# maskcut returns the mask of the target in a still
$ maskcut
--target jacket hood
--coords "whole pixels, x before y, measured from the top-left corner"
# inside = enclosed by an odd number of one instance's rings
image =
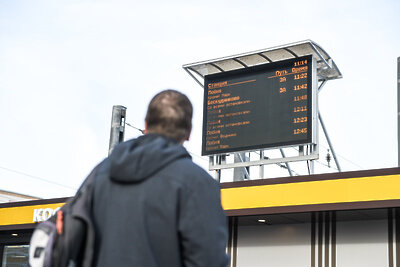
[[[137,183],[151,176],[163,168],[168,164],[180,158],[190,158],[190,156],[184,147],[180,144],[173,140],[157,134],[147,134],[138,138],[119,144],[114,150],[110,156],[110,179],[116,182],[123,183]]]

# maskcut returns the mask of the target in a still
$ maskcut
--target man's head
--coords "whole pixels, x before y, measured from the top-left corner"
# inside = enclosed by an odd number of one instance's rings
[[[193,109],[190,100],[183,94],[174,90],[166,90],[155,95],[149,104],[145,120],[146,126],[146,133],[154,133],[161,134],[182,143],[189,138],[191,130],[191,124]]]

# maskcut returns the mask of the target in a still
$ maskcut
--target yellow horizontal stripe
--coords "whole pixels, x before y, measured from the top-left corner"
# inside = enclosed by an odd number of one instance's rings
[[[44,209],[48,208],[55,209],[64,205],[64,203],[57,203],[55,204],[38,205],[30,206],[13,207],[7,208],[1,208],[0,211],[0,225],[2,226],[7,225],[26,224],[33,223],[34,211],[36,209]]]
[[[353,202],[372,201],[400,199],[400,175],[388,175],[386,176],[379,176],[330,180],[267,185],[232,188],[225,188],[221,190],[221,197],[223,208],[226,210],[247,209],[269,207],[277,207],[318,204],[343,203]],[[55,209],[65,204],[63,202],[54,204],[14,207],[0,209],[0,226],[8,225],[25,224],[33,223],[34,210],[50,208]]]
[[[334,203],[387,200],[400,199],[400,175],[389,175],[385,176],[379,176],[356,178],[316,181],[281,184],[231,188],[225,188],[221,190],[222,204],[225,210],[246,209],[268,207],[277,207]]]

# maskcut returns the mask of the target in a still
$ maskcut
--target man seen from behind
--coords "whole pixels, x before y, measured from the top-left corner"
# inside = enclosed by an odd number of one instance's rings
[[[181,266],[227,267],[228,258],[225,252],[227,239],[226,218],[221,206],[219,185],[207,172],[192,162],[191,157],[183,146],[184,141],[189,139],[191,130],[192,106],[188,98],[183,94],[174,90],[166,90],[157,94],[150,102],[145,120],[145,135],[118,145],[109,157],[98,167],[93,199],[93,216],[96,232],[95,266],[102,267],[134,266],[139,267],[176,267]]]

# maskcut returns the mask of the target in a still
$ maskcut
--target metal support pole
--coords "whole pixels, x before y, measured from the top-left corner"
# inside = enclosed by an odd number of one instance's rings
[[[304,146],[299,146],[299,154],[300,156],[304,156]]]
[[[221,169],[217,169],[219,170],[216,170],[216,179],[219,183],[221,180]],[[216,165],[220,165],[221,163],[221,156],[217,155],[216,158]]]
[[[341,169],[339,163],[337,159],[336,154],[331,143],[326,129],[321,116],[320,112],[318,112],[318,117],[322,128],[328,143],[330,149],[332,153],[334,160],[339,172],[341,172]]]
[[[198,83],[204,90],[204,85],[193,75],[190,71],[185,68],[183,69]]]
[[[212,166],[213,168],[214,164],[214,157],[213,156],[209,156],[209,168],[210,170]]]
[[[291,169],[288,162],[285,163],[285,164],[290,176],[293,176]],[[280,149],[281,154],[284,159],[286,157],[284,152],[283,149]]]
[[[242,181],[245,179],[250,179],[248,167],[239,167],[238,168],[234,168],[234,174],[233,181]],[[234,154],[234,162],[246,162],[248,161],[246,157],[244,152],[239,152]]]
[[[310,160],[310,172],[311,174],[315,174],[315,160]],[[310,146],[310,150],[309,152],[310,154],[314,154],[315,149],[314,145],[311,144]]]
[[[324,80],[323,80],[319,86],[318,89],[318,94],[320,92],[326,83],[328,81]]]
[[[259,178],[262,179],[264,178],[264,165],[259,165]],[[264,150],[260,150],[260,160],[263,160],[264,158]]]
[[[397,58],[398,68],[398,76],[397,74],[398,81],[397,79],[398,87],[398,92],[397,90],[398,96],[397,94],[398,100],[398,135],[398,165],[400,168],[400,57]]]
[[[108,155],[110,155],[117,144],[118,144],[124,141],[125,125],[126,111],[126,107],[118,105],[114,106],[113,107],[112,113],[111,128],[110,135],[109,150]]]
[[[316,46],[315,48],[314,44],[310,43],[310,44],[312,48],[316,53],[320,59],[324,62],[327,67],[327,68],[331,69],[332,67],[329,63],[329,62],[325,60],[325,59],[321,54],[317,48],[316,50]]]

